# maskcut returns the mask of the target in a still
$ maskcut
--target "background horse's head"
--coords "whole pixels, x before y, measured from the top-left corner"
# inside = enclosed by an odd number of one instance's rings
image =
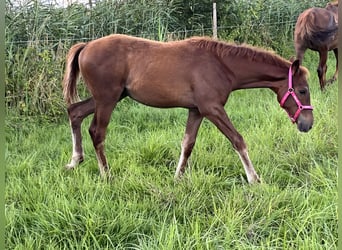
[[[281,107],[285,109],[289,116],[292,122],[297,124],[298,130],[302,132],[308,132],[312,128],[313,122],[313,109],[310,103],[310,94],[307,79],[307,75],[308,71],[303,67],[300,66],[299,60],[295,60],[289,68],[287,84],[284,84],[284,88],[280,89],[282,90],[278,92],[278,99],[280,102]]]

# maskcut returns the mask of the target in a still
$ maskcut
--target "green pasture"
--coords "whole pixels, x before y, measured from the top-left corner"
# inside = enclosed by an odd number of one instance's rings
[[[194,249],[337,249],[337,83],[328,86],[325,92],[320,91],[316,71],[319,56],[308,50],[304,62],[311,72],[309,80],[315,120],[312,130],[307,133],[300,133],[277,103],[275,95],[268,89],[244,90],[233,92],[225,108],[232,121],[247,143],[251,159],[262,180],[261,184],[249,185],[239,158],[226,138],[206,119],[202,124],[184,179],[176,183],[173,178],[180,152],[180,146],[185,127],[187,111],[183,109],[155,109],[138,104],[128,99],[118,104],[108,129],[106,144],[106,152],[114,178],[109,183],[100,178],[95,155],[87,130],[92,117],[87,118],[83,124],[83,141],[86,159],[75,171],[65,171],[64,166],[71,158],[71,139],[69,125],[66,114],[56,121],[39,116],[21,116],[11,109],[7,109],[6,128],[6,179],[5,202],[6,224],[5,229],[6,249]],[[330,56],[328,76],[334,73],[335,59]]]

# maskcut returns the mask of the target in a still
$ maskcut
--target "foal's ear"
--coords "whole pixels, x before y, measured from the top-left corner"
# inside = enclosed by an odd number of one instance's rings
[[[297,58],[292,64],[291,66],[292,74],[295,75],[299,70],[300,66],[300,62]]]

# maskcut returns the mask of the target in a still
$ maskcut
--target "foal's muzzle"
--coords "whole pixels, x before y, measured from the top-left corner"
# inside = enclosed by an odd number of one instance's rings
[[[300,132],[308,132],[312,127],[313,123],[313,119],[307,119],[303,116],[301,116],[297,119],[296,124],[297,122],[297,127]]]

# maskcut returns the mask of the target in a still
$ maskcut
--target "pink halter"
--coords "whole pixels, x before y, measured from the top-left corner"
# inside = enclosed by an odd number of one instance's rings
[[[292,67],[291,65],[289,70],[288,77],[288,90],[283,97],[280,102],[280,106],[284,109],[284,105],[288,97],[291,95],[294,99],[298,107],[298,108],[294,115],[292,116],[287,112],[293,124],[294,123],[297,121],[298,116],[299,116],[301,111],[306,109],[307,110],[313,110],[313,107],[310,105],[302,105],[295,92],[292,86]]]

